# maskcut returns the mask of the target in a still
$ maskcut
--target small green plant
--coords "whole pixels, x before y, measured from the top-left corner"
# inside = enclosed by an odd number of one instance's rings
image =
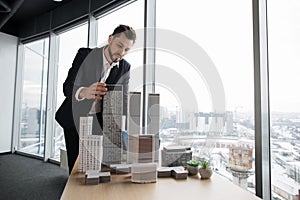
[[[195,160],[191,160],[187,162],[188,165],[197,167],[198,165],[199,167],[200,162]]]
[[[200,166],[202,169],[209,169],[210,167],[210,166],[209,162],[208,162],[204,160],[205,161],[201,161]]]

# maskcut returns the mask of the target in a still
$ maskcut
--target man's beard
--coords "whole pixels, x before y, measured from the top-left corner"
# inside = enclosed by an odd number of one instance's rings
[[[110,46],[108,46],[108,50],[111,61],[116,63],[117,62],[123,58],[119,55],[118,56],[118,57],[114,59],[113,56],[112,52],[111,51]]]

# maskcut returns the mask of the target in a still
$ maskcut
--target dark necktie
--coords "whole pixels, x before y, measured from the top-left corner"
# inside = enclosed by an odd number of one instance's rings
[[[116,81],[115,78],[116,80],[118,69],[118,65],[115,65],[111,70],[109,75],[105,82],[109,84],[110,84]]]
[[[110,73],[105,82],[107,83],[111,83],[112,80],[113,82],[117,74],[117,70],[118,68],[116,64],[111,70]],[[102,100],[96,100],[95,105],[95,112],[97,113],[102,111]],[[103,76],[104,76],[105,72],[103,71],[101,76],[99,80],[100,82]]]

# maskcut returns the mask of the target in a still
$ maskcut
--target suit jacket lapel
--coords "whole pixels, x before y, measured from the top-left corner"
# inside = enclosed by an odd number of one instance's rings
[[[101,80],[101,76],[103,69],[103,49],[105,48],[101,47],[103,48],[97,48],[98,52],[97,50],[98,59],[97,59],[98,61],[96,66],[96,70],[95,77],[96,75],[96,80],[100,81]]]
[[[84,65],[86,76],[87,81],[83,83],[88,84],[90,84],[99,81],[103,68],[103,48],[96,48],[92,50],[84,61]]]

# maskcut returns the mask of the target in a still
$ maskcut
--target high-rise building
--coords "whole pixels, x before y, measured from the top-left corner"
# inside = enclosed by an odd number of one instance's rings
[[[102,101],[103,101],[103,158],[102,162],[106,165],[115,164],[120,164],[122,160],[122,133],[121,129],[122,125],[123,103],[123,85],[107,85],[108,90]]]
[[[233,112],[227,111],[226,114],[226,134],[229,135],[233,135]]]
[[[159,160],[159,123],[160,109],[159,111],[160,105],[160,96],[159,94],[155,94],[151,93],[149,94],[148,95],[148,116],[147,131],[147,135],[152,135],[153,137],[153,147],[154,158],[153,156],[154,162],[158,162]]]
[[[223,113],[217,113],[213,112],[207,113],[200,112],[195,114],[195,115],[198,119],[195,120],[196,123],[197,121],[197,130],[202,131],[200,132],[205,132],[207,136],[220,136],[223,132],[223,131],[225,124],[225,114]]]
[[[101,169],[102,147],[102,136],[98,135],[92,135],[92,129],[93,117],[80,117],[80,121],[79,140],[79,156],[78,171],[83,172],[87,170],[99,170]]]
[[[39,123],[40,125],[39,118],[40,120],[39,113],[39,109],[35,108],[29,108],[28,110],[27,127],[26,134],[31,136],[32,137],[36,137],[34,136],[39,135]],[[41,132],[40,134],[42,134]]]
[[[127,162],[130,163],[137,160],[138,148],[138,143],[137,141],[140,134],[141,124],[140,122],[141,118],[141,93],[139,92],[131,92],[129,93],[129,97],[128,120],[127,118],[128,124],[127,130],[128,138],[128,145]]]

